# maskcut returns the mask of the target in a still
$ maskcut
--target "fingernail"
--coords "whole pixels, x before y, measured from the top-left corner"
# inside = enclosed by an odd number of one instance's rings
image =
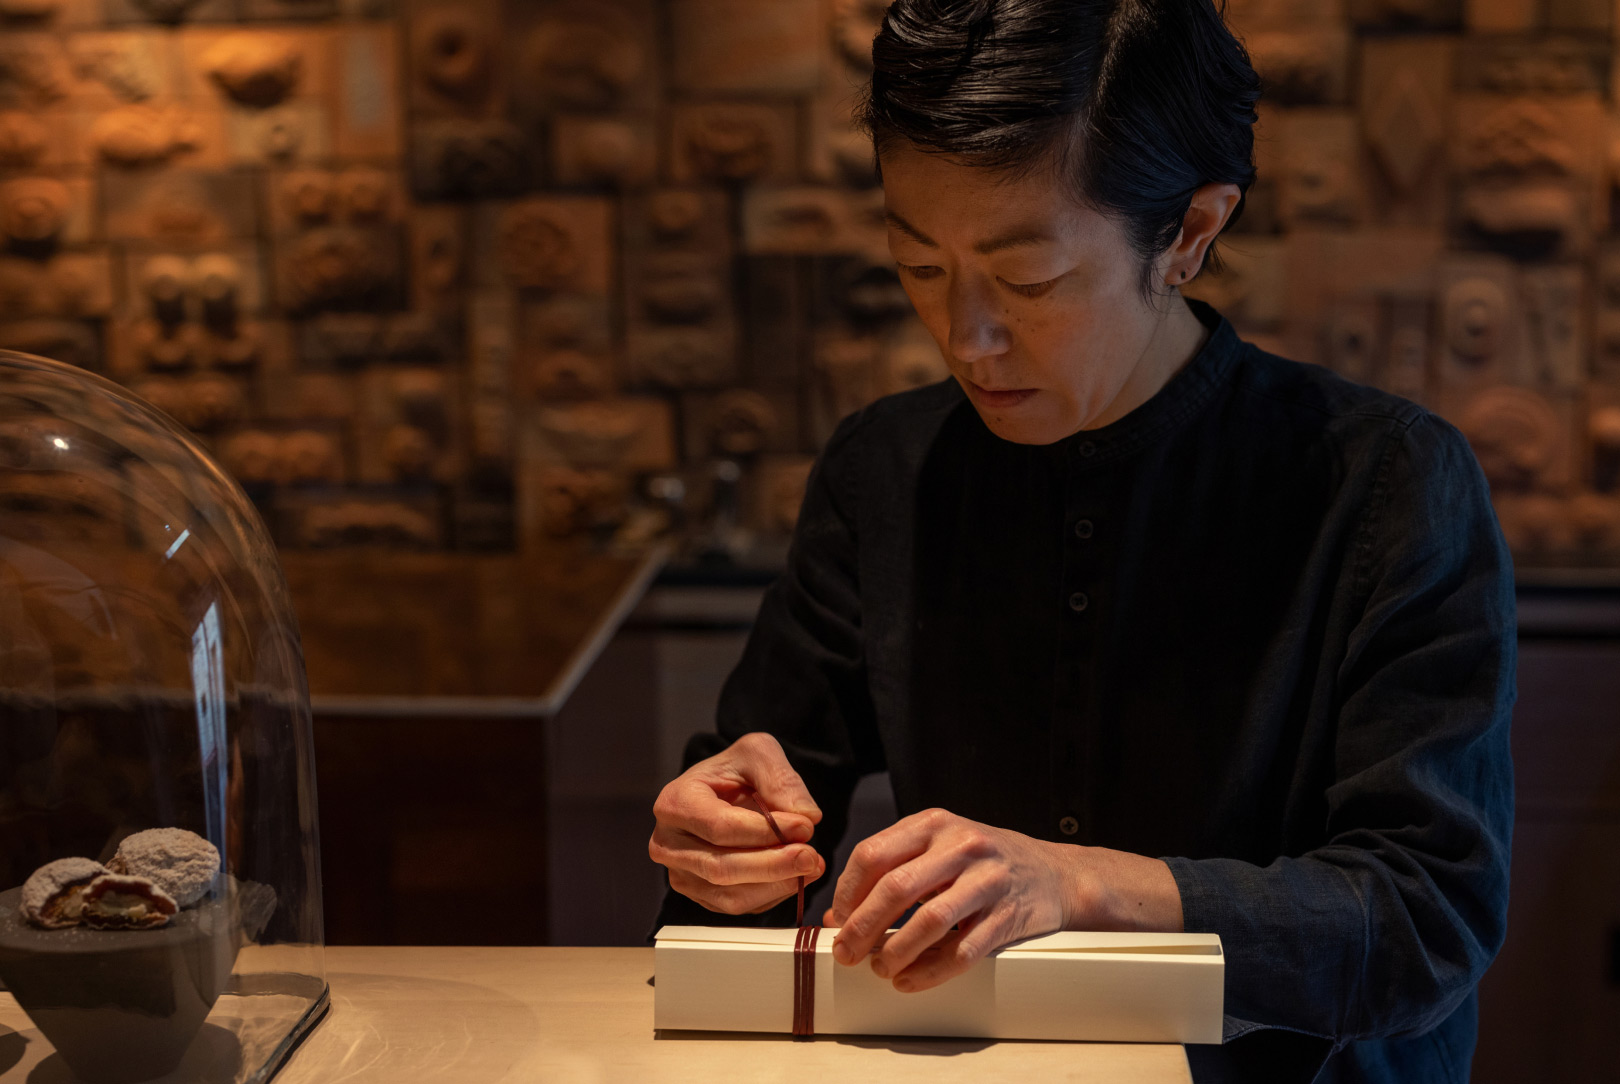
[[[872,971],[880,978],[890,978],[890,969],[888,965],[879,958],[874,958],[872,964]]]
[[[896,988],[902,992],[910,992],[914,987],[914,982],[910,978],[902,977],[895,980],[894,984]]]
[[[818,856],[813,852],[801,852],[796,862],[795,869],[799,874],[809,874],[816,870],[818,862]]]
[[[832,949],[832,954],[836,961],[844,965],[848,965],[854,962],[851,949],[843,942],[835,938]]]

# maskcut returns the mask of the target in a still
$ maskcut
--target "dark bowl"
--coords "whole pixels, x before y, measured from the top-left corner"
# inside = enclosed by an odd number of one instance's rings
[[[0,979],[76,1075],[90,1084],[131,1084],[164,1075],[178,1066],[229,978],[242,939],[234,892],[178,913],[167,927],[149,930],[38,929],[26,923],[17,911],[21,888],[0,893]]]

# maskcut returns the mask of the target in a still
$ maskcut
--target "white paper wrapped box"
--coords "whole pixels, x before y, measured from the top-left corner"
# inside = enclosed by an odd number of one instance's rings
[[[1219,935],[1061,932],[1018,942],[990,955],[963,974],[927,991],[901,993],[866,965],[842,966],[830,955],[834,930],[825,930],[816,942],[814,965],[814,1033],[1107,1041],[1139,1043],[1220,1043],[1222,1032],[1224,961]],[[771,1032],[793,1031],[796,930],[666,926],[656,934],[655,1027],[659,1029]]]

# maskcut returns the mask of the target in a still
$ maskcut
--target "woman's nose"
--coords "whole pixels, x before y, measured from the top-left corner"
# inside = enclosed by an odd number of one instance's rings
[[[954,357],[964,363],[970,363],[1004,353],[1010,347],[1010,334],[993,299],[988,298],[978,291],[964,289],[953,291],[949,301],[949,347]]]

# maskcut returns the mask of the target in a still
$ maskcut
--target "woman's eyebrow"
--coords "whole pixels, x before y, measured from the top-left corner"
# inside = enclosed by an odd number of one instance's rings
[[[975,243],[974,249],[977,253],[986,254],[1009,248],[1055,241],[1051,235],[1037,228],[1023,228],[993,239]],[[938,247],[936,243],[898,214],[885,208],[884,216],[886,222],[918,243],[928,247]]]

